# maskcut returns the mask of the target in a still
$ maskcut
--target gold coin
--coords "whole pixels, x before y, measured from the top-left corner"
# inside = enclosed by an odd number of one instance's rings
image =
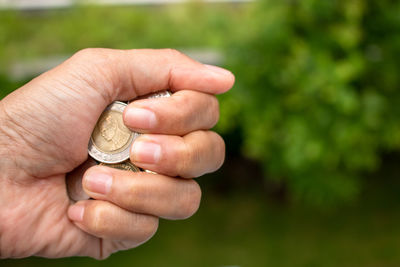
[[[96,126],[92,135],[93,144],[101,151],[107,153],[117,153],[123,151],[130,144],[129,140],[130,140],[132,136],[132,132],[124,125],[123,121],[122,114],[116,111],[108,110],[103,113],[98,122]]]
[[[94,129],[91,137],[89,141],[88,150],[89,155],[98,162],[109,164],[116,164],[121,163],[129,159],[130,153],[130,148],[135,139],[139,137],[141,134],[129,130],[125,125],[123,121],[123,112],[127,105],[126,103],[116,101],[109,105],[100,117]],[[150,98],[161,98],[170,97],[171,93],[168,91],[163,91],[144,96],[137,99]]]
[[[131,131],[126,127],[123,121],[123,112],[127,105],[128,104],[116,101],[111,104],[101,115],[95,127],[90,140],[88,150],[90,156],[99,162],[110,164],[115,164],[123,162],[129,159],[130,147],[133,142],[140,134]]]
[[[129,161],[125,161],[125,162],[117,164],[109,164],[101,163],[98,165],[105,166],[121,170],[136,172],[140,172],[141,170]]]

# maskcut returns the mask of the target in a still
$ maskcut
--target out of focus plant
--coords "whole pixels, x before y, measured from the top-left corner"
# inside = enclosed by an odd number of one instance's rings
[[[285,180],[292,197],[318,205],[330,205],[353,199],[359,191],[362,175],[378,167],[381,151],[400,149],[400,5],[398,1],[374,1],[352,0],[327,1],[313,0],[283,1],[279,0],[264,0],[257,3],[241,22],[235,40],[227,45],[229,53],[229,65],[238,78],[236,88],[222,99],[222,122],[220,126],[221,131],[240,130],[244,138],[243,153],[262,162],[268,179]]]
[[[362,176],[379,166],[380,155],[384,151],[400,149],[400,57],[400,1],[346,0],[260,0],[249,5],[207,4],[196,2],[185,5],[173,5],[165,7],[79,7],[70,9],[41,12],[22,12],[0,11],[0,98],[6,94],[12,84],[8,80],[8,68],[14,62],[22,59],[56,55],[67,55],[85,47],[135,48],[154,47],[194,48],[199,47],[210,47],[224,51],[227,60],[226,65],[237,75],[236,87],[228,94],[221,97],[222,116],[218,129],[222,134],[240,130],[243,140],[242,150],[245,156],[258,160],[264,167],[266,179],[272,179],[286,184],[290,194],[295,199],[325,206],[351,200],[356,197],[362,185]]]

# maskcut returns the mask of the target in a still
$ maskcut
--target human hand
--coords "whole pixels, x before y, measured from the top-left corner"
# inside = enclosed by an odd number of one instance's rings
[[[88,256],[100,259],[108,257],[111,253],[135,247],[147,241],[157,230],[158,218],[183,219],[192,216],[198,209],[201,195],[200,187],[192,178],[218,169],[224,161],[224,142],[217,134],[208,130],[214,126],[218,119],[218,103],[214,95],[225,92],[233,86],[234,78],[230,72],[196,62],[174,50],[131,50],[87,49],[79,52],[59,66],[40,76],[0,101],[0,258],[19,258],[33,255],[47,257]],[[145,134],[134,142],[131,157],[132,162],[140,167],[160,174],[127,172],[100,166],[88,167],[87,145],[95,125],[103,110],[115,100],[127,101],[142,95],[167,89],[175,92],[171,98],[138,100],[130,104],[124,114],[124,122],[131,129]],[[66,188],[66,176],[76,175],[78,168],[83,169],[83,188],[92,199],[74,203],[69,199]]]

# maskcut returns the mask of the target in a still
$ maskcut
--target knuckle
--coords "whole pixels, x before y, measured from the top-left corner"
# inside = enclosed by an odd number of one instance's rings
[[[186,108],[190,107],[191,105],[189,104],[193,101],[192,98],[193,98],[191,94],[187,92],[185,93],[177,94],[177,95],[176,99],[178,103],[176,103],[177,105],[182,106],[182,105]]]
[[[185,129],[191,128],[190,125],[194,123],[195,120],[192,118],[198,113],[193,110],[193,106],[192,104],[193,100],[190,96],[189,94],[180,94],[173,100],[175,101],[174,106],[179,108],[176,113],[179,115],[177,116],[176,116],[174,121],[175,125],[174,129],[180,129],[182,132]]]
[[[158,229],[159,223],[159,219],[156,217],[143,215],[141,216],[145,216],[146,219],[144,221],[141,226],[141,237],[139,241],[144,243],[145,242],[152,238],[154,236]]]
[[[218,99],[214,96],[210,96],[210,100],[211,98],[209,105],[210,108],[206,109],[212,114],[209,114],[210,118],[212,118],[210,128],[214,127],[218,122],[220,117],[220,110],[219,103]]]
[[[86,69],[90,70],[93,68],[99,71],[104,74],[101,70],[105,69],[106,71],[110,71],[113,61],[114,56],[113,50],[109,49],[101,48],[86,48],[79,51],[73,55],[71,59],[77,64],[81,66],[86,66]]]
[[[111,103],[115,93],[113,88],[118,88],[119,84],[119,80],[115,70],[116,63],[115,50],[100,48],[86,48],[79,51],[71,57],[69,65],[81,80],[85,81],[89,86],[97,90],[107,103]]]
[[[181,209],[180,216],[183,220],[184,219],[188,218],[194,215],[198,210],[200,206],[201,198],[202,194],[201,189],[198,183],[193,180],[188,180],[187,183],[185,192],[185,196],[183,199],[183,203]]]
[[[199,160],[199,154],[196,150],[192,145],[187,143],[184,141],[182,141],[182,145],[179,147],[181,147],[178,153],[179,153],[181,160],[179,161],[180,163],[178,172],[180,176],[187,178],[191,178],[194,176],[192,172],[192,166],[196,165],[196,164]]]
[[[213,132],[210,132],[215,135],[215,139],[216,139],[214,147],[215,151],[215,155],[217,155],[217,160],[215,161],[216,165],[214,171],[218,170],[223,164],[225,160],[226,148],[225,142],[221,136]]]
[[[183,55],[183,53],[175,49],[170,48],[166,48],[161,50],[167,55],[173,57],[182,57]]]
[[[89,228],[94,232],[100,235],[106,234],[109,229],[109,227],[106,222],[105,218],[107,215],[107,209],[105,206],[101,205],[92,205],[90,208],[90,217],[88,221],[89,223]]]
[[[127,200],[126,206],[130,209],[135,209],[133,208],[140,209],[141,207],[141,203],[143,203],[141,195],[143,195],[143,191],[146,190],[138,183],[132,182],[132,183],[129,188],[129,194],[126,196],[120,196]]]
[[[92,58],[101,56],[105,54],[105,53],[104,49],[98,48],[86,48],[76,52],[73,56],[73,58],[80,60],[84,60]]]

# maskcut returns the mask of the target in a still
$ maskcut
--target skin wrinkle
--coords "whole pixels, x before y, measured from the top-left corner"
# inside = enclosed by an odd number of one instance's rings
[[[173,72],[175,68],[174,66],[170,66],[169,69],[167,76],[168,75],[167,83],[166,87],[173,92],[175,92],[174,88],[175,89],[173,85],[174,85],[174,80],[173,76],[174,78]]]
[[[91,52],[83,51],[80,53],[85,55],[79,55],[79,53],[68,61],[69,65],[75,62],[75,58],[78,58],[88,56],[83,53],[97,53],[96,61],[94,63],[93,59],[90,64],[76,63],[83,71],[79,72],[73,71],[72,76],[79,80],[84,81],[88,86],[88,88],[93,88],[104,99],[107,105],[113,101],[116,97],[116,90],[112,89],[115,84],[114,79],[110,78],[110,72],[114,70],[110,65],[110,61],[111,57],[103,53]],[[100,73],[100,75],[96,75],[99,79],[88,78],[94,75],[86,75],[84,74],[96,73]],[[104,84],[99,84],[99,81],[103,81]],[[119,76],[114,73],[114,77],[119,77]],[[100,88],[104,88],[106,90],[100,90]],[[76,66],[73,66],[73,69],[76,69]],[[104,83],[108,81],[109,85]],[[93,50],[100,51],[99,49],[95,49]],[[105,61],[104,56],[107,56]],[[85,62],[84,60],[79,62]],[[106,79],[103,77],[107,77]],[[92,70],[95,69],[95,71]]]
[[[23,138],[27,145],[29,145],[33,148],[34,147],[33,143],[26,138],[26,136],[32,136],[39,139],[41,141],[46,144],[51,144],[51,142],[34,133],[25,127],[20,123],[19,124],[18,119],[24,122],[24,118],[22,116],[18,116],[18,112],[13,112],[13,114],[10,114],[7,108],[3,108],[3,112],[7,117],[9,122],[21,129],[27,134],[23,133],[19,134],[19,138]],[[48,125],[44,124],[40,127],[48,127],[46,126]],[[40,122],[40,120],[35,120],[36,122]],[[42,105],[38,102],[35,103],[37,104]],[[42,106],[42,108],[47,108],[44,106]],[[12,126],[8,128],[12,129]],[[18,131],[14,131],[17,133],[18,135]],[[17,139],[14,140],[17,141]]]
[[[14,122],[14,124],[23,129],[24,132],[27,132],[34,136],[38,139],[44,143],[49,144],[54,148],[54,155],[58,154],[57,153],[56,151],[60,151],[61,148],[62,150],[62,144],[61,144],[57,142],[53,142],[43,138],[41,136],[35,135],[28,129],[20,124],[15,120],[11,119],[12,116],[7,112],[6,114],[10,117],[10,121]],[[40,151],[40,148],[45,146],[39,145],[33,144],[37,141],[32,141],[26,138],[30,134],[26,135],[22,134],[23,135],[20,135],[26,142],[31,148],[36,147],[33,149]],[[52,99],[54,99],[56,104],[62,100],[60,99],[54,95]],[[48,108],[41,103],[39,102],[35,104],[41,105],[41,109],[45,110]],[[87,157],[86,153],[81,157],[81,161],[83,162]],[[47,127],[48,123],[43,123],[43,127]],[[76,164],[75,160],[74,162],[71,162],[71,166]],[[50,110],[48,110],[48,113],[51,114]],[[69,157],[64,160],[69,160]],[[37,123],[41,121],[37,120]],[[75,157],[71,157],[72,160]],[[70,151],[73,152],[75,151]]]
[[[112,88],[113,88],[111,97],[111,101],[116,100],[126,101],[134,99],[138,96],[136,89],[135,80],[134,76],[133,71],[125,71],[131,69],[128,61],[121,64],[118,59],[114,59],[112,64],[118,68],[110,68],[110,71],[114,73],[110,77],[120,77],[117,79],[108,78],[112,81]],[[117,99],[117,95],[122,96],[122,99]],[[122,76],[125,79],[121,79]],[[128,78],[125,76],[128,75]],[[120,56],[123,54],[119,55]]]
[[[70,228],[74,228],[78,231],[84,232],[82,230],[75,228],[72,222],[69,222],[65,215],[67,211],[69,205],[69,201],[65,199],[65,206],[62,210],[57,207],[50,207],[49,210],[56,210],[52,214],[56,213],[60,210],[55,222],[56,228],[52,230],[55,234],[53,240],[49,240],[48,244],[61,244],[60,239],[62,238],[66,239],[69,236],[73,237],[72,233]],[[68,238],[68,240],[66,248],[59,245],[58,246],[50,245],[47,246],[37,253],[37,255],[45,255],[51,252],[59,254],[63,253],[63,250],[70,251],[72,256],[76,253],[72,253],[72,251],[76,250],[76,242],[78,241]],[[45,235],[50,235],[47,231]],[[63,226],[67,224],[67,228]],[[41,233],[40,236],[44,236]],[[46,229],[43,230],[46,231]]]
[[[133,99],[137,97],[138,97],[137,87],[135,83],[135,75],[133,71],[132,70],[129,74],[129,82],[130,86],[129,86],[128,90],[132,90],[134,93],[134,95],[130,98]],[[122,86],[121,84],[122,82],[119,78],[118,90],[121,90]],[[126,65],[128,65],[128,62],[126,62]],[[128,66],[127,69],[129,69]]]
[[[98,243],[99,238],[93,236],[90,240],[84,241],[86,243],[82,245],[88,250],[92,252],[80,251],[76,244],[82,241],[76,240],[76,233],[69,228],[74,228],[78,232],[84,233],[84,231],[78,228],[64,216],[60,221],[60,225],[62,225],[64,220],[67,224],[68,222],[68,227],[63,227],[58,235],[60,239],[61,237],[65,239],[67,243],[66,248],[61,247],[61,242],[58,243],[59,247],[57,250],[61,257],[66,255],[62,255],[64,249],[69,252],[69,256],[82,256],[91,255],[97,258],[98,256],[98,251],[94,254],[91,248],[91,243]],[[42,256],[48,255],[49,251],[44,250],[37,254],[39,256],[44,255]],[[65,213],[67,212],[68,206],[65,207]],[[54,248],[54,246],[49,246],[49,248]]]
[[[198,194],[198,191],[202,192],[201,191],[198,185],[193,185],[194,181],[192,180],[187,180],[187,182],[184,187],[183,194],[181,193],[183,200],[181,200],[186,206],[180,211],[184,214],[181,215],[187,215],[183,217],[189,217],[193,215],[197,210],[198,209],[201,196],[200,192],[200,197],[198,197],[194,198],[193,195]],[[179,205],[176,206],[179,207]]]
[[[195,166],[201,166],[201,160],[203,157],[207,155],[201,155],[206,152],[205,151],[201,149],[202,148],[198,146],[200,145],[192,142],[191,144],[193,148],[191,154],[192,154],[191,163]],[[201,132],[201,134],[204,134],[204,132]],[[203,173],[200,174],[203,175]]]
[[[194,108],[190,105],[187,104],[189,99],[188,99],[186,95],[184,95],[177,93],[176,98],[175,97],[176,104],[181,104],[179,105],[174,105],[180,108],[178,109],[182,109],[182,107],[186,107],[183,109],[190,109],[190,111],[188,112],[186,112],[192,116],[185,118],[187,119],[179,123],[183,123],[189,126],[185,127],[186,128],[192,128],[194,127],[188,125],[196,125],[199,120],[199,116],[197,112],[193,112],[193,110]]]
[[[202,130],[206,130],[212,128],[216,126],[220,118],[220,110],[219,103],[216,97],[214,96],[212,96],[213,100],[212,102],[214,106],[214,108],[209,109],[205,109],[209,111],[209,112],[208,116],[215,119],[214,120],[213,123],[204,129]]]
[[[36,234],[39,238],[47,240],[47,244],[60,244],[62,243],[57,241],[62,238],[66,238],[66,233],[71,233],[71,228],[78,232],[83,232],[82,230],[75,227],[65,216],[67,210],[70,202],[66,196],[62,198],[62,194],[57,194],[64,203],[62,208],[52,203],[48,206],[43,207],[47,212],[45,216],[39,219],[42,220],[51,219],[47,217],[56,215],[54,225],[54,227],[50,229],[44,228],[39,228]],[[58,253],[62,253],[62,251],[66,247],[60,247],[52,245],[48,245],[43,247],[39,251],[34,254],[38,255],[42,255]],[[76,240],[71,240],[66,251],[68,251],[76,249]],[[62,179],[55,179],[58,178],[63,178],[61,177],[48,178],[56,181],[60,186],[59,190],[62,190],[63,184]],[[75,254],[76,253],[71,253],[71,256]],[[56,203],[57,201],[53,201]]]
[[[68,83],[60,79],[55,79],[57,83],[61,84],[64,88],[66,88],[71,91],[72,91],[77,94],[75,95],[80,95],[83,89],[86,92],[94,92],[107,102],[108,98],[107,97],[96,90],[94,90],[87,78],[83,75],[82,74],[78,74],[74,71],[71,71],[67,70],[68,74],[72,78],[68,79]],[[86,85],[87,86],[83,86],[79,83],[82,82],[83,81]],[[76,99],[79,103],[82,99],[78,97]],[[95,96],[90,96],[90,98],[94,97]],[[75,85],[73,86],[69,85],[71,84]],[[79,82],[78,84],[77,82],[78,80]],[[63,63],[66,64],[68,63]]]
[[[73,166],[79,165],[83,163],[87,158],[87,156],[86,149],[82,149],[82,152],[78,153],[82,156],[79,156],[80,160],[76,161],[74,157],[69,157],[65,159],[66,161],[71,160],[70,165]],[[59,106],[64,108],[65,110],[64,114],[66,114],[71,121],[76,119],[71,115],[73,114],[69,114],[71,109],[73,109],[73,107],[70,108],[64,104],[65,101],[61,98],[54,94],[54,98],[59,100],[55,103]],[[68,99],[68,102],[79,102],[79,100],[76,96],[76,94],[71,93],[76,91],[66,86],[67,90],[62,91],[64,92],[62,93],[67,95],[66,99]],[[55,145],[58,147],[58,151],[64,147],[68,147],[70,140],[65,140],[66,143],[62,143],[61,140],[57,140],[57,142],[53,142],[50,144]],[[72,101],[68,98],[71,97],[77,101]],[[73,150],[69,153],[73,153],[77,151],[76,150]],[[59,81],[61,85],[64,85],[63,82]],[[78,129],[74,129],[74,131],[79,131],[79,127]],[[73,168],[71,168],[68,172],[73,170]],[[81,135],[86,134],[84,131]],[[49,111],[49,113],[51,112],[53,111]],[[60,105],[57,104],[60,103]],[[89,140],[86,141],[89,142]]]
[[[7,147],[7,151],[2,153],[7,156],[1,156],[4,159],[12,159],[8,161],[13,163],[4,166],[0,169],[13,170],[11,175],[4,176],[8,183],[16,185],[22,185],[27,184],[26,181],[22,184],[22,180],[17,178],[30,175],[26,171],[20,164],[16,156],[19,153],[14,153],[15,146],[11,146],[8,144],[3,143],[3,145]],[[3,101],[0,101],[0,107],[2,112],[6,117],[6,118],[0,130],[6,138],[13,140],[17,143],[15,137],[11,134],[4,130],[6,128],[12,132],[12,127],[6,127],[6,124],[10,122],[7,118],[7,113],[4,108]],[[17,131],[13,131],[18,135],[19,135]],[[31,158],[28,155],[26,158],[27,159]],[[2,152],[0,148],[0,155]],[[3,178],[5,173],[3,172]],[[5,160],[2,160],[3,163]]]
[[[67,96],[65,98],[72,102],[81,102],[81,100],[79,96],[79,92],[73,86],[69,86],[67,83],[62,80],[58,80],[60,79],[56,80],[56,83],[62,85],[60,86],[66,89],[61,92]],[[64,102],[63,99],[60,99],[60,95],[59,92],[55,93],[53,92],[55,91],[51,91],[52,95],[57,99],[60,100],[57,102]]]
[[[37,151],[40,153],[36,153],[36,155],[40,155],[43,151],[39,148],[44,147],[44,146],[35,144],[35,141],[31,141],[26,137],[31,136],[46,144],[53,146],[54,146],[59,150],[60,148],[58,144],[55,144],[39,136],[34,134],[28,129],[23,126],[14,119],[12,118],[10,114],[9,115],[7,110],[3,112],[9,117],[9,122],[24,132],[27,132],[27,134],[19,134],[19,138],[25,142],[26,143],[15,147],[19,148],[18,147],[20,146],[25,148],[19,150],[23,151],[27,151],[26,147],[30,147],[33,151]],[[22,166],[24,165],[19,162],[27,162],[27,158],[28,159],[32,157],[25,156],[24,159],[15,159],[16,165],[21,167],[22,170],[31,176],[36,177],[38,176],[34,174],[33,170],[28,170]],[[14,131],[18,134],[20,132],[16,131]],[[19,153],[15,153],[16,156]],[[34,154],[31,155],[35,155],[35,152]],[[18,142],[15,143],[18,144]],[[54,154],[56,154],[55,151]],[[12,128],[11,126],[10,129]]]
[[[33,232],[25,232],[7,231],[8,228],[12,229],[15,220],[23,221],[33,227],[36,227],[39,221],[38,219],[34,220],[30,220],[32,214],[27,213],[22,210],[24,210],[25,200],[23,195],[17,203],[13,202],[14,206],[9,208],[13,211],[8,214],[15,216],[7,219],[6,226],[6,231],[2,234],[4,234],[6,239],[16,242],[15,247],[23,248],[23,252],[20,254],[28,256],[27,251],[30,251],[35,248],[34,244],[24,242],[25,238],[30,237],[30,234],[36,234]],[[36,207],[34,212],[37,213],[41,211],[40,200],[37,206],[35,200],[33,203],[31,199],[30,205],[32,205]],[[14,251],[9,251],[10,256],[16,256]],[[7,227],[8,223],[9,227]]]
[[[183,148],[181,151],[181,155],[184,157],[181,157],[181,162],[180,166],[181,166],[179,173],[185,178],[187,178],[191,176],[188,172],[187,174],[186,171],[191,168],[189,168],[192,158],[191,147],[190,149],[189,145],[185,139],[184,138],[182,142]]]
[[[0,101],[0,114],[5,114],[6,118],[5,119],[1,119],[1,116],[0,118],[1,126],[3,127],[0,127],[0,137],[3,136],[4,136],[8,139],[9,139],[13,140],[14,138],[13,136],[8,133],[8,132],[4,130],[6,127],[8,121],[7,119],[7,115],[5,111],[4,104],[4,102],[2,101]],[[7,150],[10,149],[10,146],[8,142],[6,142],[1,144],[2,146],[7,147]],[[15,157],[14,159],[14,164],[15,162]],[[0,151],[1,153],[1,149]],[[12,152],[11,154],[13,154]],[[2,162],[4,162],[3,160]]]

